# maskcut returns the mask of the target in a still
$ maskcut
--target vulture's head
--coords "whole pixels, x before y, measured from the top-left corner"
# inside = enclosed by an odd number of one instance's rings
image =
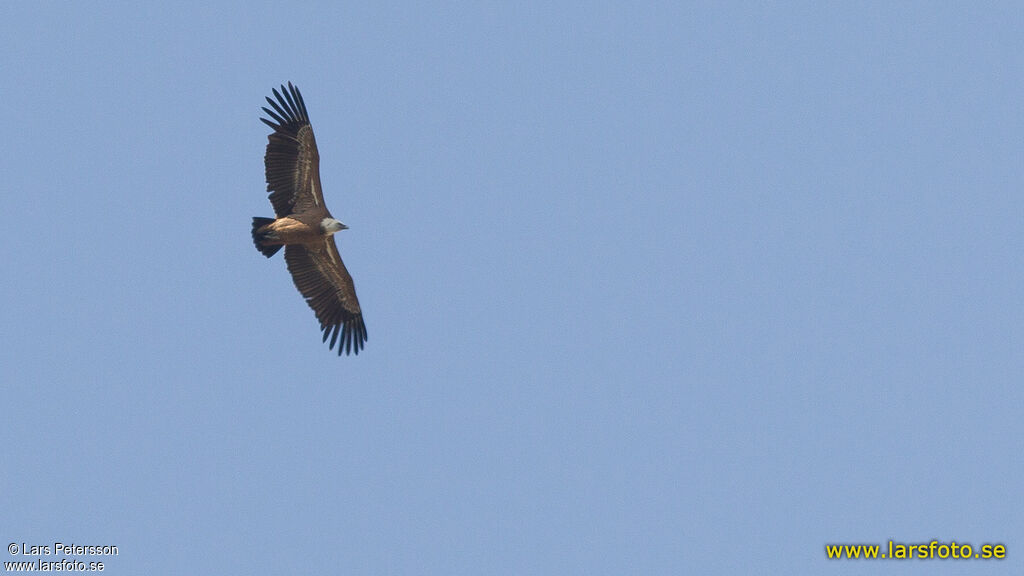
[[[348,226],[338,220],[331,218],[325,218],[321,221],[320,225],[322,232],[326,235],[331,235],[342,230],[348,229]]]

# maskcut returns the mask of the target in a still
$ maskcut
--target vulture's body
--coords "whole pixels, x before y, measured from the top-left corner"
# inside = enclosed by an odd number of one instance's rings
[[[330,340],[331,349],[337,343],[339,353],[359,353],[368,337],[353,282],[338,252],[333,234],[348,227],[332,217],[324,204],[319,173],[319,158],[315,140],[303,99],[297,88],[289,84],[273,91],[276,101],[266,98],[274,110],[262,108],[274,120],[260,119],[275,131],[269,135],[265,159],[267,187],[277,219],[253,217],[252,236],[256,248],[268,258],[284,247],[286,263],[296,286],[314,311],[320,323],[324,341]]]

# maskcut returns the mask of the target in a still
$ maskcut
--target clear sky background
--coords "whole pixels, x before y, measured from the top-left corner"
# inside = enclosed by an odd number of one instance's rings
[[[120,556],[105,559],[110,574],[917,574],[1020,573],[1024,564],[1024,423],[1024,5],[1017,3],[736,3],[247,3],[5,3],[0,12],[3,111],[1,349],[3,466],[0,517],[1,543],[118,545]],[[362,355],[338,358],[322,344],[316,320],[292,284],[280,254],[268,262],[250,243],[250,217],[272,215],[262,170],[267,128],[257,118],[271,88],[291,80],[303,91],[318,141],[327,205],[352,228],[339,234],[341,252],[356,282],[370,338]],[[885,542],[1004,543],[1005,561],[839,562],[825,559],[824,544]]]

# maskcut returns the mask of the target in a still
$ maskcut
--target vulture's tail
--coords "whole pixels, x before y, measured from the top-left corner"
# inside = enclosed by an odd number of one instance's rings
[[[269,232],[265,231],[261,232],[259,230],[263,227],[274,222],[274,219],[269,218],[253,217],[252,232],[253,241],[257,249],[264,255],[269,258],[278,252],[282,246],[281,244],[267,244],[263,243],[268,239]]]

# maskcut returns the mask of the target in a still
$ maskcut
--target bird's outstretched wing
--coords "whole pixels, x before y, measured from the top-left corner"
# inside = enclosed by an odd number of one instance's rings
[[[320,245],[289,245],[285,247],[285,259],[296,286],[314,312],[320,323],[324,341],[330,340],[329,346],[332,350],[337,342],[339,357],[344,352],[358,354],[368,337],[366,329],[352,279],[340,257],[333,237],[326,237]]]
[[[319,156],[313,132],[301,93],[289,82],[287,87],[281,85],[281,91],[273,90],[276,101],[268,97],[267,101],[273,109],[262,107],[263,111],[272,119],[260,118],[275,131],[268,136],[265,158],[266,181],[269,197],[278,218],[316,208],[326,210],[323,199],[319,171]]]

